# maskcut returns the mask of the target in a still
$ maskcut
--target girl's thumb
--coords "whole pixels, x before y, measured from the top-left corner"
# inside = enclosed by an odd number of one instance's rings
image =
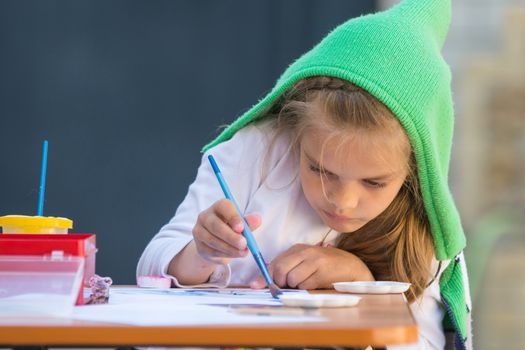
[[[261,216],[257,214],[250,214],[245,216],[245,219],[249,226],[251,230],[255,230],[256,229],[261,225],[262,221]]]

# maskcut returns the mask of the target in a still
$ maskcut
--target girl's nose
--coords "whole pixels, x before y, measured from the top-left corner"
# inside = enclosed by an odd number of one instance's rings
[[[328,200],[333,206],[339,210],[343,210],[352,209],[356,208],[359,202],[359,192],[356,186],[350,184],[343,186],[335,186],[330,192],[328,196]]]

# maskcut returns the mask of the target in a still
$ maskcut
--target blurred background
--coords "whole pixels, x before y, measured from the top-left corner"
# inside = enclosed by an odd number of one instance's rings
[[[525,160],[525,0],[463,0],[452,2],[452,21],[443,53],[452,70],[456,120],[450,177],[451,188],[461,214],[468,241],[465,254],[469,270],[473,307],[474,349],[525,349]],[[381,0],[378,8],[387,8],[400,1]]]
[[[0,154],[0,215],[15,214],[36,215],[42,140],[50,140],[44,215],[73,218],[74,231],[97,234],[97,274],[112,277],[117,284],[135,284],[135,266],[142,251],[156,231],[171,218],[194,178],[200,159],[200,148],[216,135],[221,125],[231,122],[267,93],[287,65],[318,42],[328,31],[349,18],[390,7],[398,1],[291,0],[237,1],[186,0],[130,1],[4,0],[0,2]],[[474,308],[474,341],[477,349],[525,349],[525,237],[523,221],[525,210],[525,0],[453,0],[453,19],[443,54],[452,68],[456,118],[456,127],[450,181],[469,241],[466,255],[470,270]]]

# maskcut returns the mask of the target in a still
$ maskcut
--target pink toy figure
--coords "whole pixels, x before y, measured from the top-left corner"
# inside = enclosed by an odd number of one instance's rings
[[[101,277],[96,274],[89,279],[89,285],[91,288],[91,293],[88,300],[85,304],[104,304],[108,303],[109,297],[109,293],[110,287],[113,282],[110,277]]]

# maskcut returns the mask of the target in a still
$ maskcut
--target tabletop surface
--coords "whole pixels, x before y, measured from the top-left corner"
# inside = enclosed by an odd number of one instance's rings
[[[382,295],[360,295],[362,299],[357,306],[338,308],[322,308],[303,312],[314,312],[327,319],[322,322],[256,324],[165,326],[142,326],[102,323],[65,319],[41,318],[8,319],[0,317],[0,346],[42,345],[53,346],[227,346],[267,346],[271,347],[356,346],[413,343],[417,341],[417,326],[405,298],[402,294],[386,294]],[[312,293],[334,293],[334,291],[312,291]]]

